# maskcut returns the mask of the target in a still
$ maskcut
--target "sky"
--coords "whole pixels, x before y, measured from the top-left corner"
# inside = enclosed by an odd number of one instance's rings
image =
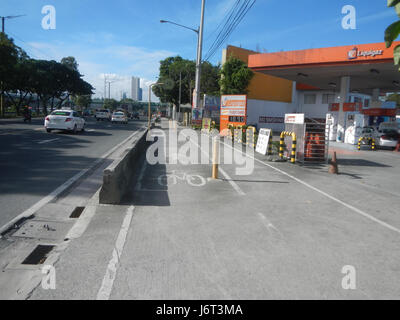
[[[111,85],[111,97],[119,100],[125,91],[130,98],[130,77],[135,76],[142,78],[143,100],[148,101],[148,85],[156,81],[159,73],[159,62],[167,57],[179,55],[187,59],[196,60],[197,35],[192,31],[169,24],[160,24],[160,19],[168,20],[197,29],[200,21],[201,0],[116,0],[110,1],[86,0],[0,0],[0,16],[25,14],[26,16],[6,21],[5,32],[33,58],[59,60],[66,56],[74,56],[79,64],[79,69],[85,80],[95,87],[95,97],[104,97],[104,75],[113,81]],[[384,29],[398,19],[394,9],[386,7],[387,0],[311,0],[293,1],[271,0],[257,0],[252,8],[210,61],[214,64],[220,63],[223,48],[228,44],[263,52],[285,51],[368,43],[384,42]],[[205,57],[217,34],[217,28],[237,0],[206,0],[203,53]],[[346,30],[342,28],[342,7],[350,4],[356,8],[356,30]],[[54,30],[42,29],[42,8],[47,5],[52,5],[56,11],[56,25]],[[152,100],[157,101],[156,97],[152,96]]]

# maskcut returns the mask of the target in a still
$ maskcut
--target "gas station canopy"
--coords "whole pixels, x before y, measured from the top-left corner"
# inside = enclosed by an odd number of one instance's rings
[[[350,91],[371,95],[373,90],[379,88],[381,93],[400,91],[400,76],[399,67],[394,65],[393,52],[393,48],[400,44],[400,42],[394,42],[391,48],[387,49],[384,43],[380,43],[315,49],[250,55],[248,65],[252,70],[285,79],[295,81],[299,84],[298,88],[310,89],[333,90],[340,87],[341,78],[348,76],[351,78],[350,85]]]

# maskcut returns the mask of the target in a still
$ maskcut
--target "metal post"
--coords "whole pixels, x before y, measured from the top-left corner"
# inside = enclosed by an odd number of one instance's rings
[[[178,109],[178,113],[180,113],[181,97],[181,89],[182,77],[182,73],[180,72],[179,92],[179,102]]]
[[[151,84],[149,87],[149,94],[148,111],[148,128],[150,131],[151,121],[151,92],[152,88],[154,85],[155,84]]]
[[[213,147],[212,172],[212,179],[218,179],[218,174],[219,156],[219,137],[217,136],[216,135],[213,139]]]
[[[199,30],[198,37],[197,59],[196,62],[196,84],[195,88],[196,94],[196,98],[194,108],[198,108],[200,103],[200,93],[201,85],[200,87],[201,74],[201,70],[202,50],[203,34],[204,18],[205,0],[202,0],[201,17]]]

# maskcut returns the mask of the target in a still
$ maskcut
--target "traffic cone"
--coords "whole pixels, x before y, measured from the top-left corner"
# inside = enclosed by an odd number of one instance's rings
[[[333,155],[333,157],[331,161],[330,160],[329,173],[332,174],[338,174],[338,167],[337,163],[336,152],[334,152]]]

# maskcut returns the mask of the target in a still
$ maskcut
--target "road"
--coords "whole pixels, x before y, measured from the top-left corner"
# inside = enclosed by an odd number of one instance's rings
[[[125,139],[141,126],[145,125],[145,121],[131,120],[128,125],[122,124],[112,124],[108,122],[97,122],[92,118],[87,118],[86,132],[75,135],[58,131],[47,134],[43,127],[43,119],[33,119],[31,124],[24,124],[21,119],[9,120],[0,120],[0,209],[0,227],[4,225],[25,210],[50,193],[59,186],[82,170],[86,168],[112,148]]]
[[[329,175],[326,166],[305,166],[269,162],[263,155],[254,154],[254,169],[251,174],[243,176],[237,174],[236,169],[243,166],[224,163],[225,150],[221,151],[220,180],[210,180],[211,166],[207,164],[160,163],[152,165],[144,161],[122,206],[97,206],[91,222],[80,238],[75,238],[54,266],[57,271],[57,289],[46,290],[38,286],[31,299],[151,299],[160,300],[257,299],[400,299],[400,219],[398,213],[399,201],[399,153],[352,151],[337,147],[331,148],[338,153],[340,175]],[[242,149],[236,144],[235,152],[228,146],[237,160]],[[177,153],[177,147],[170,147],[168,157]],[[202,144],[199,153],[209,154],[206,147]],[[171,137],[166,130],[166,142]],[[176,145],[182,149],[183,141]]]

